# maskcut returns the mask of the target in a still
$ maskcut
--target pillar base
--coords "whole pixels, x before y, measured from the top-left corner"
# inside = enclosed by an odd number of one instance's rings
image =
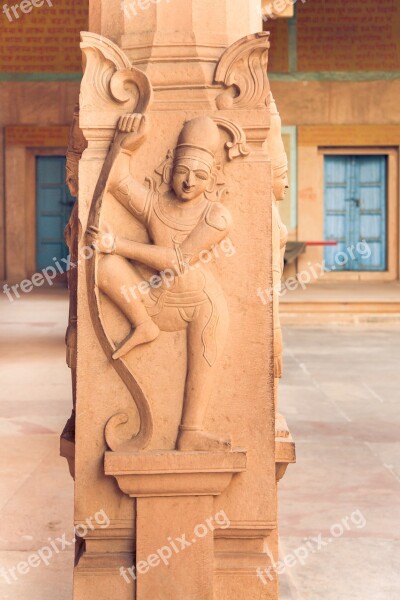
[[[226,489],[235,473],[243,472],[246,468],[246,451],[238,449],[231,452],[193,452],[159,451],[141,453],[105,452],[105,473],[115,477],[121,490],[136,500],[136,562],[129,574],[136,582],[136,600],[148,600],[153,597],[162,600],[212,600],[214,592],[214,532],[230,526],[226,516],[221,510],[216,516],[213,499]]]
[[[279,414],[279,435],[277,435],[278,431],[276,429],[275,446],[275,458],[276,480],[278,482],[282,479],[286,472],[288,465],[296,463],[296,453],[294,441],[287,425],[286,418]]]

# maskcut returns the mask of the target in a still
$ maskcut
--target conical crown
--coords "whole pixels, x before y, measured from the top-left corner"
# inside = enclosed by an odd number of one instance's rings
[[[268,151],[274,171],[287,169],[288,165],[288,161],[282,138],[282,132],[281,119],[274,99],[271,92],[270,109],[271,121],[267,144],[268,144]]]
[[[192,158],[204,162],[210,167],[214,164],[214,159],[220,143],[220,135],[218,127],[212,119],[208,117],[196,117],[185,123],[179,136],[176,149],[175,160],[183,157]]]

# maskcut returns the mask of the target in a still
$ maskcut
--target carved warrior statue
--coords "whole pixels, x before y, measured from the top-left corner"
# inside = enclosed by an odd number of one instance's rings
[[[187,371],[181,423],[176,446],[177,450],[230,450],[231,441],[204,431],[203,424],[211,392],[215,382],[228,328],[228,310],[222,290],[202,256],[227,237],[231,223],[231,216],[226,207],[214,198],[219,178],[215,158],[221,143],[219,128],[210,117],[194,118],[185,123],[180,133],[176,148],[162,168],[163,177],[170,185],[166,193],[142,185],[135,174],[130,174],[130,158],[146,138],[146,116],[142,114],[130,114],[120,118],[111,153],[116,156],[107,179],[106,190],[147,229],[151,244],[143,243],[122,237],[105,223],[100,227],[90,223],[87,232],[90,241],[99,254],[96,273],[97,286],[129,320],[131,330],[125,339],[115,341],[111,360],[118,365],[136,347],[154,342],[161,331],[186,331],[187,347]],[[151,287],[150,293],[127,296],[126,289],[138,290],[145,277],[141,271],[143,266],[152,269],[153,275],[149,280]],[[107,442],[112,446],[112,425],[109,424]]]
[[[282,364],[283,344],[279,313],[279,292],[284,266],[284,257],[288,235],[287,229],[280,217],[278,203],[284,200],[286,191],[288,187],[288,161],[282,138],[281,127],[281,119],[274,99],[271,93],[270,100],[271,125],[268,140],[268,148],[271,160],[272,172],[272,191],[273,195],[272,210],[272,250],[273,272],[273,311],[274,333],[274,365],[275,391],[276,429],[278,437],[289,437],[289,432],[284,418],[277,413],[278,403],[278,388],[279,380],[282,376]]]
[[[85,262],[88,303],[94,329],[108,363],[114,368],[133,398],[139,422],[129,408],[113,415],[105,426],[105,439],[110,450],[137,451],[146,448],[152,439],[153,421],[151,406],[131,367],[145,345],[155,344],[160,331],[185,331],[187,344],[187,369],[181,421],[176,442],[177,450],[231,450],[231,440],[226,436],[220,437],[204,431],[204,421],[212,390],[215,385],[228,327],[228,312],[222,290],[201,255],[228,237],[231,215],[221,202],[224,191],[223,173],[216,163],[218,147],[222,151],[221,129],[228,133],[229,140],[224,146],[228,161],[251,154],[245,140],[260,150],[268,134],[269,83],[266,74],[269,43],[266,32],[240,39],[227,49],[221,58],[215,73],[215,82],[220,88],[211,117],[192,118],[176,131],[176,149],[169,151],[167,159],[155,172],[168,187],[166,191],[151,178],[135,171],[135,154],[146,140],[146,113],[152,98],[151,84],[146,74],[132,66],[123,52],[110,41],[94,34],[85,33],[81,45],[85,58],[85,72],[81,88],[81,111],[88,135],[92,136],[93,112],[96,106],[96,124],[102,122],[107,131],[115,127],[114,138],[103,165],[91,203],[87,224],[87,239],[98,250],[93,259]],[[243,128],[226,116],[225,111],[255,109],[260,119],[260,126],[254,127],[253,119]],[[133,217],[147,231],[148,243],[125,230],[121,232],[121,210],[125,210],[128,223]],[[115,220],[105,216],[117,202],[119,216],[115,230],[106,222]],[[140,294],[141,284],[148,279],[151,293]],[[127,327],[125,336],[116,332],[115,321]],[[133,297],[126,290],[140,291]],[[167,280],[166,273],[172,274],[172,281]],[[109,319],[111,309],[115,317]]]

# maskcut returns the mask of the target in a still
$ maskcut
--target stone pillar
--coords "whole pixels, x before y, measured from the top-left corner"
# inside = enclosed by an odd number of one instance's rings
[[[157,4],[152,0],[99,0],[91,2],[90,27],[92,31],[110,39],[123,49],[132,64],[145,71],[150,79],[157,95],[161,88],[170,90],[185,89],[186,84],[191,90],[191,96],[197,87],[208,88],[212,82],[216,64],[225,48],[246,35],[262,31],[261,16],[258,0],[203,0],[199,2],[184,0],[159,0]]]
[[[77,382],[75,480],[75,522],[86,529],[78,549],[74,578],[74,600],[171,600],[278,599],[278,582],[273,569],[267,581],[256,574],[277,560],[277,496],[275,436],[273,304],[263,305],[256,290],[272,286],[272,219],[271,164],[266,145],[270,124],[270,90],[267,75],[269,37],[262,29],[256,0],[165,0],[136,3],[138,15],[131,14],[133,2],[93,1],[91,5],[91,33],[82,33],[84,71],[80,99],[80,126],[88,144],[79,165],[79,233]]]

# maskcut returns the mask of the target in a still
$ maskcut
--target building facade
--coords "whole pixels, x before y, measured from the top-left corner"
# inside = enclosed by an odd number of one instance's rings
[[[281,113],[290,167],[291,190],[281,208],[282,218],[288,226],[291,240],[307,242],[306,252],[299,256],[296,267],[299,272],[317,263],[325,269],[325,278],[337,281],[358,280],[394,281],[399,278],[399,201],[400,87],[400,4],[394,0],[334,0],[276,0],[272,2],[254,0],[264,29],[271,32],[269,75],[273,92]],[[63,231],[72,203],[62,182],[68,131],[74,106],[78,98],[81,67],[79,32],[88,28],[88,7],[72,0],[47,1],[9,6],[0,15],[0,237],[0,279],[18,282],[65,255]],[[102,16],[116,22],[124,13]],[[131,18],[145,18],[145,12],[136,14],[129,7]]]
[[[384,0],[378,3],[371,0],[334,0],[297,0],[293,18],[264,20],[264,29],[271,31],[270,74],[271,86],[286,127],[289,162],[292,168],[290,193],[282,208],[282,218],[289,225],[291,239],[308,243],[306,252],[298,257],[297,270],[302,271],[318,263],[324,270],[324,280],[340,281],[357,280],[392,281],[399,277],[399,207],[398,154],[400,142],[400,106],[398,99],[400,92],[400,4],[394,0]]]
[[[75,105],[78,99],[81,74],[81,54],[79,46],[79,31],[88,29],[88,9],[84,4],[69,0],[41,2],[5,5],[0,13],[0,269],[0,279],[16,283],[53,264],[53,257],[60,260],[67,252],[63,237],[63,230],[68,219],[72,201],[64,184],[64,169],[69,127]]]

